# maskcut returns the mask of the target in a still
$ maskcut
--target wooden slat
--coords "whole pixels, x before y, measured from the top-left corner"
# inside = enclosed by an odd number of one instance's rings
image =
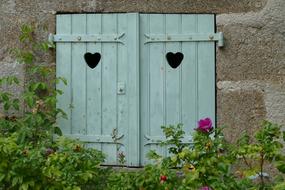
[[[146,159],[147,161],[146,155],[149,149],[147,145],[145,148],[144,144],[147,143],[147,139],[145,137],[146,133],[148,136],[150,133],[150,127],[149,118],[150,116],[149,111],[150,107],[149,100],[149,90],[150,79],[149,72],[150,68],[149,59],[149,46],[152,44],[146,44],[142,43],[145,37],[144,33],[145,34],[149,33],[149,25],[150,15],[148,14],[142,14],[141,13],[139,23],[140,21],[140,107],[140,129],[141,133],[140,136],[141,140],[140,144],[141,150],[141,154],[142,164],[146,164]]]
[[[154,43],[150,45],[149,56],[150,58],[149,63],[150,81],[149,85],[150,91],[150,97],[149,101],[150,107],[150,126],[149,124],[150,130],[150,134],[148,135],[155,136],[162,135],[161,126],[165,124],[165,77],[164,79],[165,73],[165,47],[164,43]],[[150,14],[150,34],[160,34],[165,32],[165,16],[160,14]],[[157,151],[159,154],[163,154],[163,148],[155,145],[151,145],[150,148]]]
[[[58,119],[58,124],[64,134],[70,134],[71,132],[71,100],[72,96],[71,91],[72,82],[71,75],[71,68],[72,70],[71,63],[72,63],[71,56],[71,45],[70,43],[67,43],[63,44],[56,44],[56,76],[59,77],[63,77],[68,81],[67,86],[62,83],[57,84],[56,88],[63,91],[63,95],[57,97],[58,102],[57,103],[57,107],[63,109],[67,115],[68,119],[67,120],[62,118]],[[67,34],[71,34],[71,16],[69,15],[57,15],[56,20],[57,29],[57,33]]]
[[[165,57],[166,53],[171,52],[175,53],[179,52],[183,52],[185,58],[187,56],[187,52],[181,51],[181,43],[177,42],[170,42],[165,44],[165,51],[163,56],[165,64],[165,93],[165,123],[168,127],[168,125],[175,125],[181,122],[180,118],[181,112],[180,106],[181,100],[180,91],[181,91],[180,87],[180,83],[181,69],[182,65],[187,64],[183,59],[181,63],[176,69],[170,67]],[[181,16],[177,14],[167,14],[165,24],[165,31],[166,35],[169,34],[180,34],[181,30]],[[164,156],[168,155],[167,147],[164,150]]]
[[[196,127],[197,115],[198,102],[197,101],[197,74],[197,43],[182,42],[182,50],[185,54],[181,70],[182,74],[182,85],[181,83],[182,89],[182,122],[184,126],[185,131],[192,132],[194,127]],[[182,34],[193,33],[197,33],[197,15],[193,15],[183,14],[182,17]]]
[[[87,69],[87,78],[86,82],[87,90],[86,88],[87,94],[87,135],[101,135],[102,126],[101,125],[101,115],[102,117],[101,103],[102,99],[101,94],[102,93],[101,88],[101,78],[102,62],[100,61],[96,67],[92,69],[86,65],[85,66]],[[87,14],[87,34],[101,34],[101,14]],[[87,43],[87,52],[93,53],[97,52],[101,54],[101,43]],[[102,147],[101,144],[94,144],[96,145],[91,144],[91,147],[94,147],[100,151]]]
[[[126,44],[117,44],[118,48],[118,83],[123,84],[126,89],[125,90],[125,94],[119,95],[117,97],[117,106],[118,104],[117,113],[117,121],[118,133],[121,134],[125,134],[124,138],[122,139],[123,145],[118,145],[116,149],[124,154],[126,154],[126,146],[128,142],[128,95],[129,97],[128,90],[128,71],[127,52],[127,48]],[[118,33],[124,33],[126,32],[127,22],[127,14],[118,14]],[[116,164],[122,164],[120,163],[116,162],[118,163]],[[118,152],[117,153],[116,155],[118,155]]]
[[[172,124],[176,124],[180,122],[180,77],[181,69],[182,65],[187,64],[183,59],[180,65],[180,66],[174,69],[175,68],[170,67],[165,57],[166,53],[169,52],[174,52],[172,53],[180,52],[184,53],[186,58],[188,52],[185,52],[181,51],[181,46],[179,42],[174,42],[170,43],[165,43],[166,49],[164,53],[164,59],[166,71],[165,74],[165,80],[166,86],[165,93],[166,101],[165,99],[166,107],[166,125]],[[174,15],[169,14],[167,15],[166,16],[166,34],[171,33],[179,34],[180,32],[181,16],[176,14]]]
[[[199,42],[198,45],[198,103],[199,107],[198,109],[199,113],[198,117],[201,118],[208,117],[212,118],[213,124],[215,123],[215,46],[213,42]],[[198,33],[209,32],[214,32],[214,15],[198,15]]]
[[[102,135],[111,135],[113,131],[117,129],[117,98],[116,94],[117,84],[117,47],[115,44],[105,43],[102,46],[102,54],[101,58],[102,62],[101,61],[102,67]],[[117,33],[117,14],[102,14],[102,33],[106,34],[110,34]],[[110,164],[116,164],[116,147],[112,145],[106,144],[102,144],[102,150],[106,153],[107,157],[106,162]]]
[[[140,95],[139,84],[139,24],[138,13],[129,13],[127,21],[128,21],[127,34],[127,48],[128,76],[128,115],[129,113],[128,120],[128,148],[127,155],[128,153],[127,159],[128,165],[133,166],[138,166],[140,163],[140,154],[139,139],[140,141],[139,134],[140,133],[139,126],[139,99]]]
[[[84,59],[84,55],[86,51],[86,43],[77,43],[72,45],[72,83],[73,105],[74,107],[72,113],[72,134],[86,134],[86,64]],[[79,15],[72,15],[72,34],[86,34],[86,16],[84,13]]]

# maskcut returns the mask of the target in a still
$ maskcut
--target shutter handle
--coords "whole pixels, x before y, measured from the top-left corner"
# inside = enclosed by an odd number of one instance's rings
[[[120,95],[124,95],[126,93],[125,90],[125,83],[121,82],[118,82],[117,90],[117,94]]]

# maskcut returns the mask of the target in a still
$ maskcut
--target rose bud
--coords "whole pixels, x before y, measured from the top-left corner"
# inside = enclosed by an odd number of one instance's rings
[[[208,132],[212,131],[213,128],[211,119],[209,118],[204,118],[206,119],[202,119],[198,121],[198,128],[197,126],[196,130],[204,133],[210,133]]]
[[[163,175],[161,177],[160,175],[160,180],[161,182],[165,182],[167,180],[167,176]]]
[[[49,155],[54,153],[54,150],[51,148],[47,148],[46,151],[46,156],[50,156]]]
[[[76,145],[74,149],[75,152],[80,152],[81,150],[81,146],[80,145]]]

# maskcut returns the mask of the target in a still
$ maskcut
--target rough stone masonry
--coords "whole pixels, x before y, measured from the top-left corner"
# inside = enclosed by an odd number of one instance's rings
[[[243,130],[251,134],[257,129],[262,119],[267,119],[285,125],[285,4],[285,0],[202,0],[198,1],[192,0],[74,0],[0,0],[0,76],[16,74],[23,80],[27,79],[24,66],[18,65],[9,54],[9,49],[18,46],[19,26],[25,23],[36,23],[44,26],[48,30],[40,31],[36,34],[38,39],[46,39],[49,33],[55,33],[55,14],[63,12],[75,13],[86,12],[134,12],[157,13],[217,13],[217,30],[223,32],[225,36],[225,47],[217,50],[217,61],[216,65],[217,79],[217,115],[218,125],[228,125],[227,138],[234,140]],[[49,64],[54,65],[55,59],[54,52],[51,51],[47,57],[43,57]],[[22,93],[23,87],[9,89],[16,95]]]

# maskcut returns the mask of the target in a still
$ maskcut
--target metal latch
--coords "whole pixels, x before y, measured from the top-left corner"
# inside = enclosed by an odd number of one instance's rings
[[[124,95],[126,92],[125,85],[126,84],[122,82],[118,82],[117,90],[117,94],[120,95]]]

